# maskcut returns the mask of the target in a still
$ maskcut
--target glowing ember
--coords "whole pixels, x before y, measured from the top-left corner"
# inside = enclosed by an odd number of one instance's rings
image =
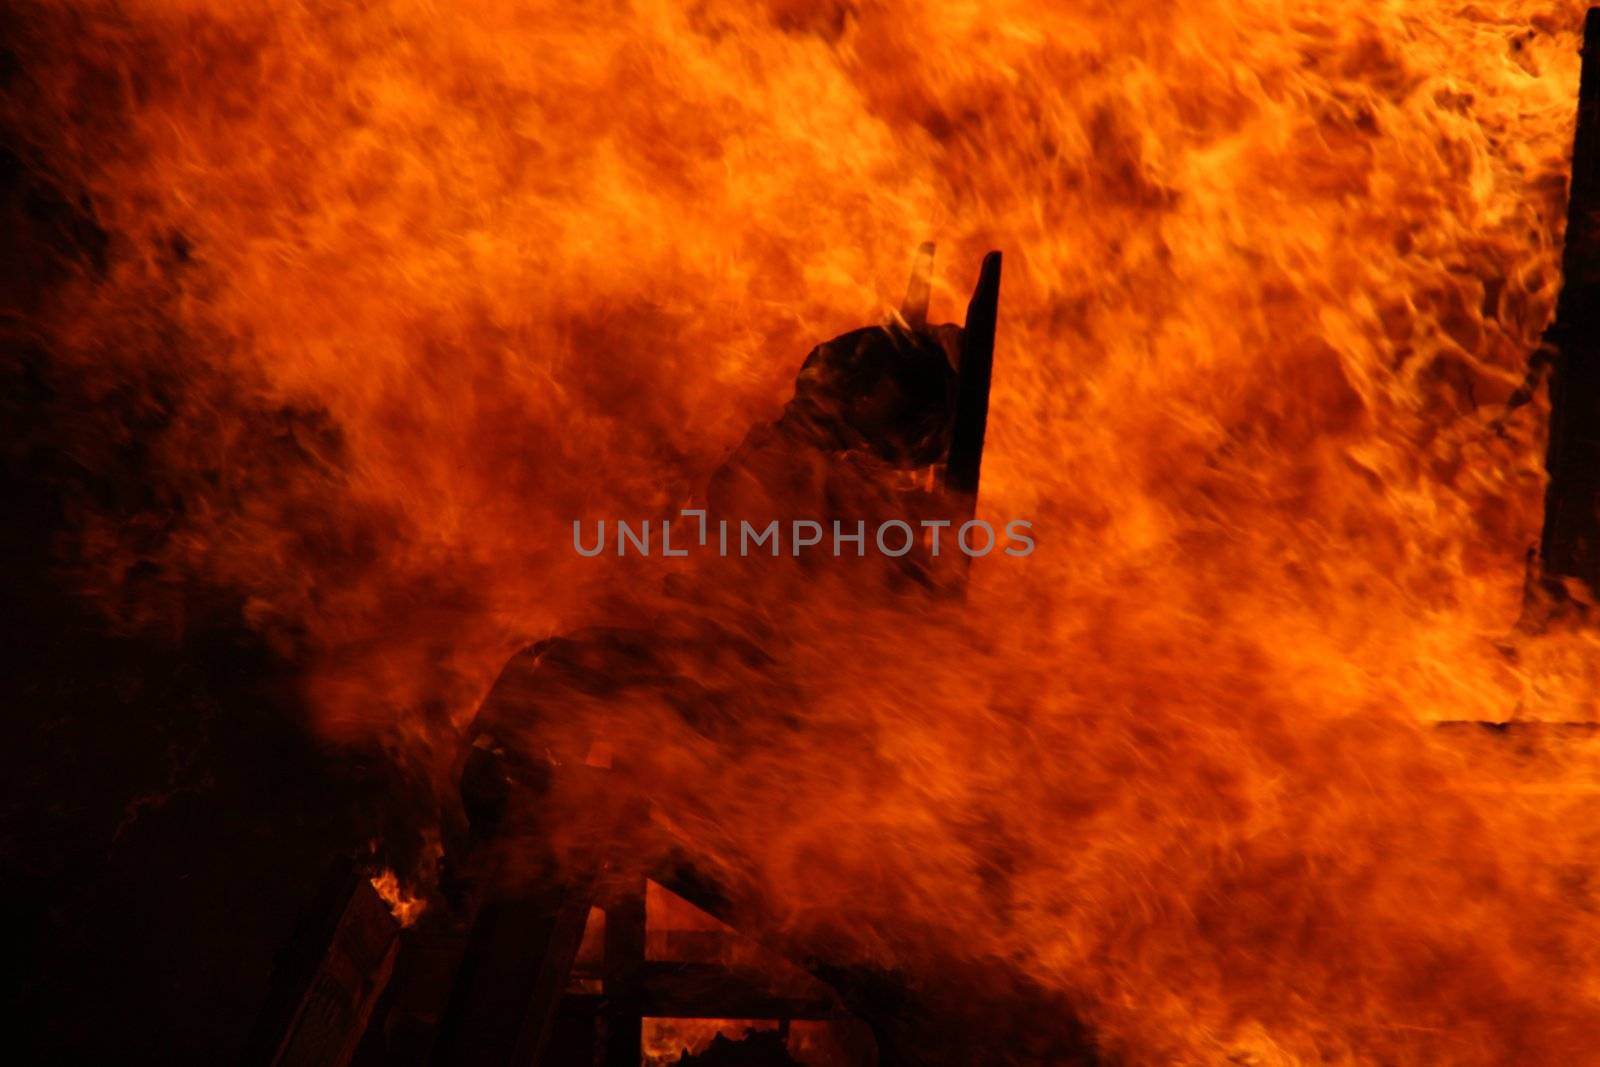
[[[728,1020],[646,1019],[644,1027],[644,1060],[646,1067],[665,1067],[678,1062],[683,1055],[703,1052],[720,1033],[727,1039],[737,1041],[750,1032],[776,1028],[777,1024],[748,1020]]]
[[[390,909],[396,920],[404,927],[412,926],[427,907],[426,901],[413,896],[406,890],[393,870],[385,869],[377,876],[370,879],[370,883]]]

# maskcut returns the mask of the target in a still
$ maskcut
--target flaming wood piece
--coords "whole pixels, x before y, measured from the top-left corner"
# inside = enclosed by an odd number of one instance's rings
[[[1579,579],[1593,591],[1600,591],[1600,8],[1594,8],[1586,18],[1563,264],[1563,282],[1554,322],[1545,337],[1556,353],[1550,385],[1551,411],[1546,462],[1549,478],[1540,553],[1543,586],[1558,599],[1563,597],[1562,579]]]

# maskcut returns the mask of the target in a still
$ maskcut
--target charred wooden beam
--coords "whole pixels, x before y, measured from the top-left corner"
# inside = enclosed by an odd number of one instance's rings
[[[1557,599],[1564,598],[1564,580],[1575,579],[1600,593],[1600,8],[1590,10],[1586,18],[1563,263],[1563,284],[1554,321],[1545,338],[1556,354],[1550,385],[1551,412],[1546,462],[1549,478],[1540,550],[1542,586]]]

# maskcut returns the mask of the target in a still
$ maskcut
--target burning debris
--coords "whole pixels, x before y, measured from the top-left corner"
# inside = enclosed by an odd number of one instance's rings
[[[686,1051],[675,1063],[683,1067],[803,1067],[800,1063],[788,1055],[782,1035],[774,1031],[752,1031],[738,1041],[730,1040],[719,1032],[705,1051],[694,1055]]]

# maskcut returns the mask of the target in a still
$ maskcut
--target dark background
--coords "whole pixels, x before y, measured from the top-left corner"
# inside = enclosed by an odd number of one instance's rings
[[[92,470],[74,456],[70,442],[96,417],[58,378],[50,353],[29,324],[40,305],[70,273],[102,268],[92,206],[53,185],[0,131],[0,431],[4,439],[4,518],[0,525],[0,674],[6,684],[0,841],[0,905],[8,928],[4,990],[13,1062],[230,1062],[237,1059],[264,1004],[274,964],[340,859],[367,846],[382,761],[322,750],[302,727],[295,667],[275,657],[238,624],[238,605],[203,590],[185,591],[186,619],[166,630],[118,625],[82,589],[73,554],[73,517],[86,500],[114,518],[121,501],[146,513],[137,444]]]

